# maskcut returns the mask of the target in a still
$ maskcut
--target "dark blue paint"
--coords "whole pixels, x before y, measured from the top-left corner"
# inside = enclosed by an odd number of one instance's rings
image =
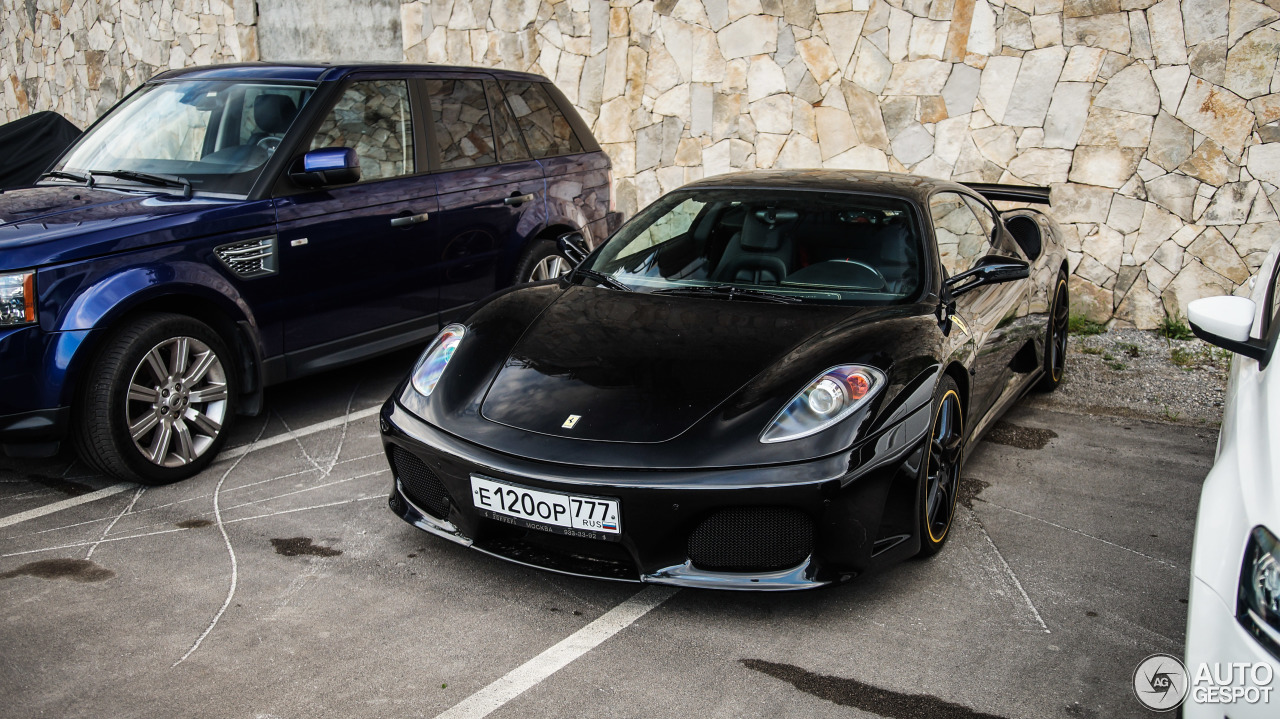
[[[308,104],[247,199],[198,194],[186,200],[169,188],[93,188],[61,182],[0,193],[0,272],[36,269],[38,325],[0,330],[0,443],[58,441],[66,430],[66,419],[94,352],[138,310],[191,313],[220,331],[228,345],[259,365],[251,368],[263,384],[415,343],[442,313],[475,301],[510,283],[518,259],[530,241],[565,226],[603,237],[608,205],[608,157],[598,150],[565,157],[435,173],[315,190],[301,188],[288,181],[288,170],[300,167],[310,129],[348,79],[364,75],[416,78],[446,72],[545,82],[539,75],[486,69],[382,64],[333,66],[316,64],[274,65],[252,63],[166,71],[150,82],[221,79],[319,84],[316,100]],[[214,254],[217,246],[276,235],[277,272],[249,280],[235,275]],[[347,164],[350,149],[312,153],[310,163],[332,156],[322,171]],[[502,201],[513,194],[533,194],[535,199],[512,206]],[[425,222],[392,226],[391,219],[427,215]],[[424,150],[418,155],[419,168],[431,165]],[[293,360],[293,354],[322,357],[313,361]],[[568,182],[549,187],[548,178]]]

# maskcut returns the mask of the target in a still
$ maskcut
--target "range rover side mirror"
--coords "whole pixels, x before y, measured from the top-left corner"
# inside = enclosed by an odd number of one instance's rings
[[[580,232],[575,231],[561,235],[556,242],[558,251],[575,267],[581,264],[590,252],[584,237]]]
[[[297,163],[289,175],[292,180],[303,187],[314,188],[355,183],[360,180],[361,174],[359,159],[354,149],[345,147],[335,147],[308,151]]]
[[[982,286],[1024,279],[1029,276],[1029,263],[1018,258],[1006,257],[999,255],[986,255],[974,267],[947,279],[946,288],[952,298],[956,297]]]
[[[1195,300],[1188,304],[1188,319],[1193,333],[1203,341],[1261,362],[1266,357],[1268,348],[1264,342],[1250,337],[1257,306],[1248,298],[1232,296],[1219,296]]]

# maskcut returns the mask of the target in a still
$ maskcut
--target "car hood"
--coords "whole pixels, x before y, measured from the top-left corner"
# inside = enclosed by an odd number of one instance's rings
[[[85,258],[146,245],[236,229],[268,220],[243,211],[244,201],[203,198],[184,200],[180,196],[95,189],[78,186],[42,186],[0,192],[0,271],[27,268]],[[185,215],[198,212],[212,213],[195,222]]]
[[[859,310],[843,307],[678,297],[572,286],[534,319],[510,352],[483,400],[482,415],[490,421],[541,434],[575,439],[636,443],[662,443],[680,435],[762,372],[780,362],[793,347],[822,330],[859,314]]]

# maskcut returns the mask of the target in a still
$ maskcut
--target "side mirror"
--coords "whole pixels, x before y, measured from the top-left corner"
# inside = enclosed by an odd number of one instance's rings
[[[976,266],[971,269],[949,278],[946,282],[946,287],[952,298],[956,297],[982,286],[1027,278],[1029,274],[1029,263],[1024,260],[996,255],[989,255],[979,260]]]
[[[557,249],[575,267],[581,264],[590,252],[584,237],[580,232],[575,231],[561,235],[557,240]]]
[[[343,147],[335,147],[315,150],[306,153],[289,173],[291,180],[304,187],[313,188],[354,183],[360,180],[361,174],[359,159],[354,149]]]
[[[1265,343],[1250,337],[1257,307],[1250,299],[1233,296],[1219,296],[1194,300],[1188,306],[1188,319],[1194,334],[1203,341],[1259,361],[1264,360],[1268,349]]]

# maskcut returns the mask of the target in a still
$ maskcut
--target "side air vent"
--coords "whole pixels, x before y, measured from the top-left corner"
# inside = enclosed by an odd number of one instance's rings
[[[234,273],[240,278],[249,279],[274,274],[277,270],[277,239],[275,235],[218,246],[214,251],[218,258]]]
[[[436,518],[442,519],[448,516],[450,501],[448,493],[438,476],[420,458],[394,445],[391,451],[391,460],[396,475],[410,500]]]
[[[812,553],[814,544],[814,526],[809,516],[794,508],[765,506],[733,508],[717,511],[705,519],[688,538],[688,555],[694,565],[700,569],[726,571],[772,571],[796,566]]]

